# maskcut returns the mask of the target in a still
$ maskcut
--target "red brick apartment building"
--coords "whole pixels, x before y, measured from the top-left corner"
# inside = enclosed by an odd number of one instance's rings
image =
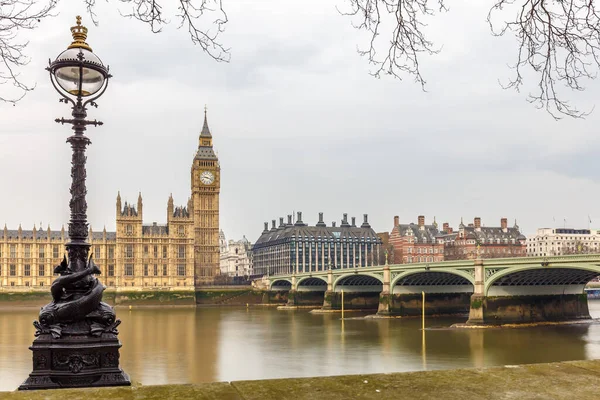
[[[481,218],[476,217],[472,224],[464,225],[462,219],[457,231],[450,227],[448,223],[444,223],[440,231],[434,217],[433,224],[426,225],[424,216],[418,216],[418,223],[400,224],[399,217],[395,215],[393,228],[390,233],[388,242],[389,262],[397,264],[403,263],[434,262],[449,260],[476,259],[478,252],[481,259],[482,258],[524,257],[526,253],[525,236],[521,234],[516,221],[513,227],[508,227],[507,218],[502,218],[499,227],[486,227],[481,225]]]

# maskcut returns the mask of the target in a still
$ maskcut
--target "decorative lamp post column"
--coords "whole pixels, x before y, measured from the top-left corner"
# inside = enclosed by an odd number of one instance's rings
[[[86,42],[87,28],[81,25],[81,17],[77,16],[77,25],[71,27],[73,42],[47,68],[52,84],[62,97],[60,102],[72,105],[72,119],[59,118],[55,122],[72,125],[74,133],[66,140],[72,147],[70,203],[69,241],[66,245],[68,260],[64,257],[60,265],[55,267],[54,273],[59,275],[51,286],[52,301],[41,309],[38,321],[34,322],[36,338],[30,348],[33,353],[33,370],[18,390],[131,385],[129,378],[119,367],[119,343],[117,327],[120,323],[112,307],[102,301],[102,294],[105,288],[95,276],[100,274],[100,269],[95,265],[89,252],[91,245],[87,241],[88,231],[86,193],[86,147],[92,142],[84,135],[87,125],[101,126],[103,122],[87,120],[87,105],[97,107],[95,101],[105,92],[110,77],[109,70],[93,52]]]

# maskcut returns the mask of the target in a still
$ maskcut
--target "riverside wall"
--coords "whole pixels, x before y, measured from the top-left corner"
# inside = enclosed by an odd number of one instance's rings
[[[136,384],[130,387],[47,390],[27,392],[0,392],[0,400],[120,399],[125,400],[163,399],[246,400],[304,400],[325,399],[329,400],[356,399],[407,399],[416,400],[442,398],[446,400],[485,399],[597,399],[600,386],[600,361],[592,360],[499,367],[476,369],[441,370],[401,373],[351,375],[324,377],[241,381],[195,384],[182,384],[147,386]]]

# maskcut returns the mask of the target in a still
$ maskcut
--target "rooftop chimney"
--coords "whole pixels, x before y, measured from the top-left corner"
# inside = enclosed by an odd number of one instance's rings
[[[321,227],[325,227],[326,225],[323,220],[323,212],[319,212],[319,216],[318,223],[317,222],[316,226]]]
[[[449,223],[445,222],[444,224],[443,222],[443,230],[445,233],[449,233]]]
[[[269,228],[268,230],[268,222],[264,222],[264,228],[263,233],[264,233],[268,232]]]
[[[479,217],[475,217],[474,220],[474,226],[476,230],[480,230],[481,226],[481,218]]]
[[[336,223],[334,220],[332,223],[332,227],[336,227]]]
[[[394,216],[394,227],[399,225],[399,216]]]
[[[452,234],[453,232],[453,228],[451,227],[448,228],[448,233]]]
[[[351,221],[352,221],[351,225],[352,227],[356,227],[356,219],[355,217],[351,217]]]
[[[368,214],[363,214],[363,218],[364,220],[362,226],[361,224],[361,228],[370,228],[370,224],[368,222]]]
[[[280,228],[284,227],[284,222],[283,224],[284,219],[285,218],[281,217],[279,219],[279,226]]]
[[[297,212],[297,219],[294,225],[297,226],[305,226],[307,225],[303,223],[302,218],[302,212]]]
[[[287,225],[292,225],[292,215],[287,215],[288,220]]]
[[[507,230],[507,218],[501,218],[501,227],[504,232],[508,231]]]
[[[342,222],[340,226],[342,227],[346,227],[351,226],[348,223],[347,217],[347,213],[344,213],[343,216]]]
[[[419,229],[423,229],[425,224],[425,217],[421,215],[422,216],[418,216],[418,226],[421,228]]]
[[[275,229],[276,229],[276,220],[272,220],[272,230]]]

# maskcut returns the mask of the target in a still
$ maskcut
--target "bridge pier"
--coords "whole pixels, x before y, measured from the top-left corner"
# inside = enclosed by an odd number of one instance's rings
[[[387,316],[392,315],[392,307],[391,309],[392,299],[391,287],[390,270],[389,265],[386,263],[383,269],[383,283],[382,292],[380,293],[378,306],[377,315],[383,316]]]
[[[378,316],[417,316],[421,315],[423,306],[422,297],[422,293],[385,293],[381,292],[379,300]],[[426,315],[455,315],[459,314],[466,315],[469,311],[469,293],[426,293],[425,311]]]
[[[471,301],[468,325],[496,325],[514,323],[528,323],[579,320],[591,318],[588,307],[587,296],[584,292],[584,294],[545,295],[490,296],[472,296]]]

